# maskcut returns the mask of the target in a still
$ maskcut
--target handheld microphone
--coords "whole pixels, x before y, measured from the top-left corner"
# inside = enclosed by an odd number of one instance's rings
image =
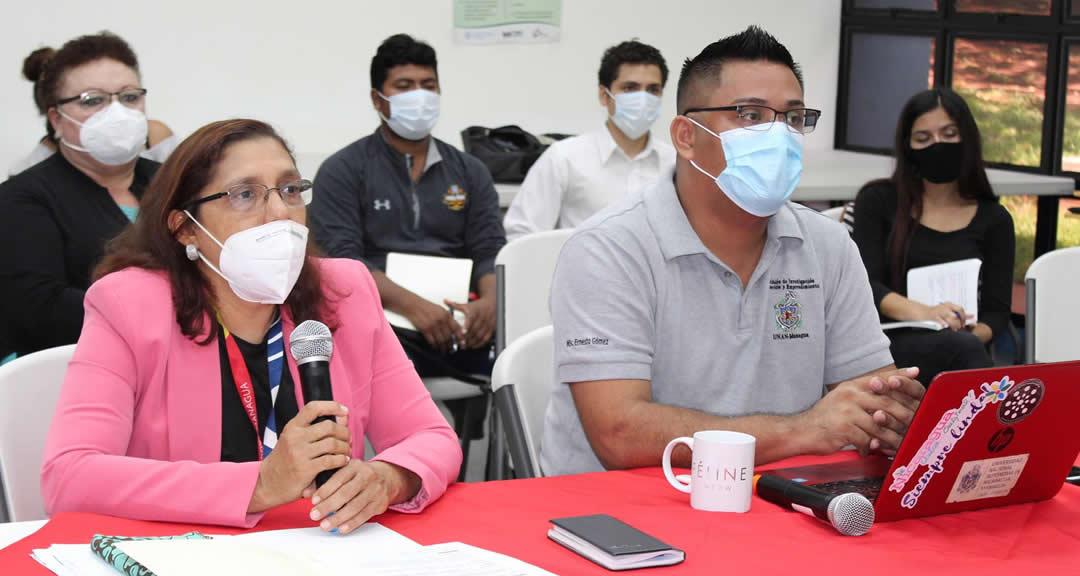
[[[324,324],[314,320],[308,320],[295,327],[290,336],[290,352],[296,363],[305,404],[314,401],[333,401],[330,377],[329,363],[333,350],[333,344],[330,329]],[[321,487],[338,469],[321,471],[316,478],[316,486]],[[319,416],[313,423],[335,419],[330,416]]]
[[[874,505],[865,497],[859,493],[831,494],[800,483],[764,473],[755,479],[756,492],[762,499],[818,518],[830,524],[843,535],[860,536],[868,532],[874,522]]]

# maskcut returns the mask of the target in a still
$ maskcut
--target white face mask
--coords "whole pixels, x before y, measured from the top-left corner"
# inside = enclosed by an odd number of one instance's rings
[[[223,245],[185,209],[185,214],[221,247],[218,270],[200,251],[199,258],[226,281],[237,296],[246,301],[267,304],[283,304],[296,283],[305,259],[308,228],[291,220],[278,220],[232,234]]]
[[[380,98],[390,103],[390,117],[388,118],[379,111],[379,115],[388,125],[395,134],[407,140],[421,140],[428,136],[440,117],[440,94],[428,90],[419,89],[396,94],[389,97],[377,92]]]
[[[622,93],[615,95],[605,88],[606,93],[615,101],[615,114],[609,116],[612,121],[628,138],[635,140],[646,134],[659,115],[662,98],[644,91]]]
[[[71,149],[86,153],[102,164],[110,166],[119,166],[134,160],[145,147],[148,127],[145,115],[140,111],[113,101],[110,105],[94,114],[84,122],[80,123],[57,108],[57,113],[80,126],[80,147],[60,139],[62,143]]]

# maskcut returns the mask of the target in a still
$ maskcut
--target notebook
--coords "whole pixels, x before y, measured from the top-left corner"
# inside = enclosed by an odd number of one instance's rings
[[[593,515],[555,519],[551,520],[553,526],[547,534],[550,539],[588,559],[610,570],[624,570],[677,564],[685,560],[685,553],[609,515]]]
[[[391,252],[387,256],[385,273],[388,279],[402,287],[439,306],[445,306],[444,300],[462,303],[468,302],[473,264],[473,260]],[[416,331],[415,326],[404,316],[388,310],[383,310],[388,321],[392,326]],[[453,316],[464,325],[464,315],[455,311]]]

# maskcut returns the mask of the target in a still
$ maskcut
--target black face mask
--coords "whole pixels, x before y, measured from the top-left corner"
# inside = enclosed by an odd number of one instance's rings
[[[909,156],[916,169],[916,173],[926,180],[933,183],[948,183],[958,179],[962,170],[963,147],[961,143],[949,142],[939,142],[925,148],[919,149],[908,148]]]

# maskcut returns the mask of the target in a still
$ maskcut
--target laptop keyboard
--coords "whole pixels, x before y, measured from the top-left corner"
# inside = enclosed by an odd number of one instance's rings
[[[867,478],[851,479],[811,485],[814,488],[832,494],[841,494],[854,492],[862,495],[872,502],[875,501],[882,487],[884,478],[879,477],[877,478]]]

